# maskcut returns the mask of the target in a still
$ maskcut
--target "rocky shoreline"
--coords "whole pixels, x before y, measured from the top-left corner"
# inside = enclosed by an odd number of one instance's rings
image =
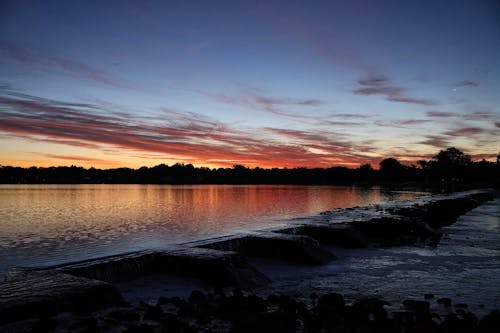
[[[459,216],[496,196],[495,191],[477,190],[452,194],[426,197],[411,201],[330,211],[306,220],[297,220],[285,227],[264,230],[192,242],[160,251],[144,251],[31,270],[14,270],[0,277],[0,331],[13,332],[40,331],[114,332],[254,332],[258,330],[278,332],[471,332],[486,332],[493,327],[499,327],[499,313],[494,311],[479,320],[464,304],[452,305],[451,300],[428,294],[423,295],[423,299],[410,299],[402,301],[401,310],[394,310],[394,301],[390,306],[380,297],[365,299],[361,297],[347,305],[342,295],[335,293],[311,294],[309,299],[293,297],[270,291],[255,293],[256,289],[272,283],[271,279],[253,266],[248,259],[261,258],[303,266],[334,265],[336,260],[335,249],[381,248],[420,244],[437,247],[442,235],[440,228],[454,223]],[[169,297],[160,291],[156,292],[154,298],[146,301],[126,301],[119,287],[120,283],[157,275],[161,278],[171,275],[200,281],[205,291],[192,291],[187,298]],[[149,284],[140,288],[152,288]]]
[[[447,298],[434,299],[434,294],[424,294],[422,300],[407,299],[402,302],[403,310],[388,313],[383,300],[375,298],[361,299],[347,305],[342,295],[335,293],[321,295],[311,294],[309,302],[300,301],[290,296],[271,294],[265,297],[244,293],[238,288],[229,293],[219,288],[206,293],[198,290],[192,291],[187,299],[176,297],[161,297],[153,304],[143,302],[133,305],[125,303],[99,311],[89,312],[84,309],[16,322],[0,327],[1,332],[180,332],[190,333],[201,332],[210,333],[221,332],[387,332],[496,332],[500,324],[500,312],[494,311],[480,318],[468,310],[467,304],[453,304],[451,299]]]

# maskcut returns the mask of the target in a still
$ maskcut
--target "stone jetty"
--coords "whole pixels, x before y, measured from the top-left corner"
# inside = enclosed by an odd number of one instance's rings
[[[87,313],[105,308],[124,307],[125,302],[116,284],[125,281],[129,281],[153,274],[182,276],[196,279],[215,287],[235,287],[248,290],[270,283],[269,278],[248,263],[247,258],[260,257],[291,262],[302,265],[322,265],[335,260],[336,256],[324,247],[325,243],[336,247],[352,249],[375,246],[397,246],[422,243],[437,246],[442,235],[438,228],[454,223],[459,216],[496,196],[496,192],[487,190],[476,190],[445,195],[426,196],[413,201],[333,210],[305,220],[292,221],[287,226],[192,242],[178,246],[168,247],[161,251],[143,251],[30,270],[14,270],[0,276],[0,326],[44,316],[52,316],[62,312]]]

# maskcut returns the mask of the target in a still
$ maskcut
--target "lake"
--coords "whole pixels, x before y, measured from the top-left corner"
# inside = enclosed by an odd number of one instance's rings
[[[0,185],[0,272],[16,266],[28,267],[54,264],[146,249],[155,249],[192,240],[281,225],[293,218],[314,215],[327,210],[400,200],[409,200],[423,194],[418,192],[384,190],[378,187],[367,188],[330,186],[219,185]]]

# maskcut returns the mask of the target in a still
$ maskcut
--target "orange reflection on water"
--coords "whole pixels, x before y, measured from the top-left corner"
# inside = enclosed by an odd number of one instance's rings
[[[157,248],[190,240],[279,225],[286,223],[286,219],[317,214],[322,211],[345,207],[364,205],[398,199],[412,199],[417,193],[397,193],[385,192],[378,188],[369,188],[322,186],[250,186],[198,185],[182,186],[160,185],[0,185],[0,266],[0,270],[16,265],[31,265],[62,262],[150,248]]]

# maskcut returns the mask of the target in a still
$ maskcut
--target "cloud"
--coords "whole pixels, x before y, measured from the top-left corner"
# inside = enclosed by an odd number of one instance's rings
[[[381,86],[385,85],[389,83],[389,79],[387,77],[383,76],[370,76],[363,79],[358,80],[358,82],[360,85],[367,86]]]
[[[313,98],[295,98],[268,96],[254,92],[256,91],[247,91],[239,95],[233,96],[225,94],[208,92],[196,89],[182,89],[201,95],[208,97],[216,101],[226,104],[248,108],[261,111],[265,111],[291,119],[300,121],[307,120],[322,120],[327,119],[331,116],[315,116],[299,111],[290,111],[289,108],[297,108],[301,109],[324,105],[326,102],[322,100]]]
[[[125,80],[105,71],[92,67],[74,60],[59,56],[48,55],[4,40],[0,42],[0,56],[6,57],[20,63],[37,67],[49,73],[58,72],[68,76],[93,82],[116,88],[132,88],[133,85]]]
[[[379,126],[389,127],[393,127],[404,128],[408,126],[419,125],[431,122],[431,120],[415,119],[408,119],[404,120],[384,121],[378,121],[374,123]]]
[[[456,117],[459,116],[455,113],[451,112],[430,111],[429,111],[425,114],[429,117],[443,118],[447,118]]]
[[[479,82],[470,80],[464,80],[462,81],[461,81],[453,83],[453,86],[458,87],[475,87],[479,86]]]
[[[324,102],[320,100],[316,99],[304,99],[282,98],[268,97],[256,95],[255,94],[254,99],[258,104],[265,105],[271,105],[271,106],[275,105],[298,106],[318,106],[324,104]]]
[[[458,128],[454,130],[446,131],[444,134],[451,136],[466,136],[464,137],[472,136],[484,133],[487,132],[483,129],[478,127],[461,127],[463,128]]]
[[[66,103],[23,94],[4,91],[0,96],[0,133],[5,133],[12,137],[21,137],[31,141],[56,143],[100,150],[104,152],[109,150],[129,154],[151,154],[160,155],[170,159],[195,161],[199,164],[231,165],[237,163],[252,166],[258,165],[263,167],[328,166],[335,164],[352,164],[364,162],[358,150],[371,148],[355,144],[348,135],[322,131],[300,131],[285,129],[238,129],[208,117],[165,108],[166,118],[161,122],[153,122],[107,114],[103,104],[93,105],[89,103]],[[52,158],[64,158],[53,153]],[[76,157],[67,155],[68,160]]]
[[[34,153],[37,154],[37,155],[51,159],[65,160],[74,161],[77,163],[78,161],[82,161],[99,164],[105,164],[112,165],[116,164],[116,162],[102,159],[94,158],[84,157],[77,155],[62,155],[58,154],[42,153]]]
[[[434,100],[418,98],[408,96],[405,88],[396,86],[390,84],[390,80],[384,76],[370,76],[365,78],[358,80],[358,84],[362,86],[352,92],[356,93],[354,94],[367,96],[376,95],[380,95],[385,96],[386,100],[393,102],[405,103],[421,105],[433,105],[437,103]]]
[[[475,112],[467,113],[462,115],[463,120],[475,120],[482,121],[487,120],[498,119],[500,114],[491,112],[483,111],[477,111]]]
[[[494,160],[499,155],[497,154],[491,153],[493,154],[472,154],[471,156],[472,160],[477,161],[484,160],[482,159],[489,160]]]
[[[449,137],[440,135],[428,135],[424,137],[426,138],[426,140],[418,142],[420,144],[429,145],[441,149],[446,147],[449,146]]]

